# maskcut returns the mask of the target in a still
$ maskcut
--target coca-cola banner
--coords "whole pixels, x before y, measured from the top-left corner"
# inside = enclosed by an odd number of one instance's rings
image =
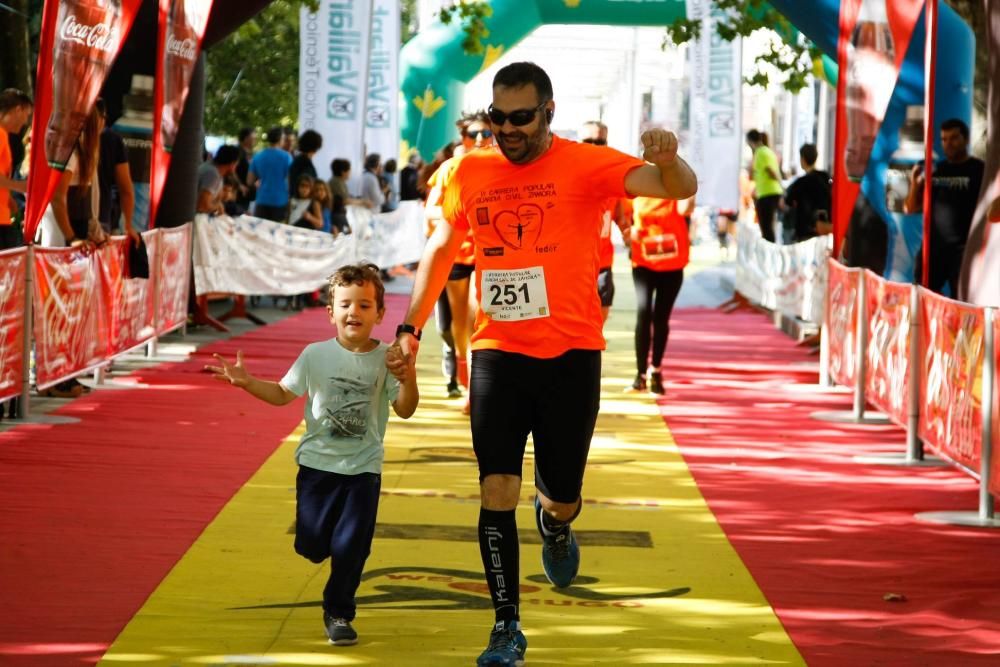
[[[907,423],[907,403],[910,382],[909,355],[911,314],[910,309],[910,285],[887,281],[870,271],[865,271],[868,331],[865,398],[885,413],[898,425],[905,427]]]
[[[340,0],[336,2],[322,1],[314,13],[303,3],[300,16],[299,130],[313,129],[323,137],[323,146],[312,159],[323,179],[331,177],[330,164],[334,158],[341,157],[351,160],[353,177],[358,179],[363,170],[365,118],[369,78],[369,48],[372,23],[372,0]],[[396,93],[392,90],[390,99],[396,100]]]
[[[27,206],[24,224],[24,239],[33,239],[42,215],[52,196],[61,173],[65,168],[114,61],[132,25],[141,0],[58,0],[44,3],[39,49],[32,130],[34,148],[31,152]]]
[[[157,45],[157,73],[154,91],[154,125],[150,188],[150,226],[155,222],[155,215],[166,180],[171,154],[211,9],[214,0],[159,0],[159,25]]]
[[[839,248],[846,232],[863,177],[898,77],[900,68],[925,0],[842,0],[840,6],[840,30],[838,48],[839,77],[837,86],[836,156],[843,156],[843,162],[834,166],[834,212],[835,248]]]
[[[394,159],[400,154],[399,143],[399,84],[398,71],[400,44],[400,16],[399,0],[374,0],[371,24],[370,49],[367,101],[365,113],[365,131],[364,140],[366,152],[380,154],[383,160]]]
[[[101,338],[106,344],[106,356],[110,358],[136,347],[154,336],[154,298],[153,281],[143,278],[126,278],[127,256],[129,241],[126,237],[116,237],[97,251],[96,267],[99,272],[99,282],[105,308],[101,322]]]
[[[102,314],[106,308],[99,286],[96,255],[73,249],[36,248],[33,290],[33,313],[36,378],[36,387],[42,389],[97,366],[104,361],[107,348],[103,335]]]
[[[981,391],[984,356],[984,313],[982,308],[954,301],[920,287],[921,317],[921,338],[920,359],[921,402],[918,436],[935,452],[967,468],[976,475],[980,470],[982,419]]]
[[[829,338],[829,359],[830,377],[841,386],[854,387],[856,382],[858,365],[857,351],[858,289],[862,274],[860,269],[849,269],[832,259],[828,263],[828,295],[826,321]]]
[[[189,296],[192,238],[192,223],[181,227],[160,229],[153,243],[147,242],[151,268],[151,278],[155,280],[157,293],[156,332],[161,335],[174,330],[184,325],[187,319]]]
[[[993,360],[994,378],[992,414],[992,457],[990,462],[991,472],[989,491],[995,497],[1000,495],[1000,451],[997,450],[1000,446],[1000,382],[996,376],[997,372],[1000,368],[1000,318],[1000,313],[995,313],[993,322],[994,332],[994,356]]]
[[[22,248],[0,252],[0,400],[5,400],[20,394],[23,377],[23,347],[24,325],[26,249]]]

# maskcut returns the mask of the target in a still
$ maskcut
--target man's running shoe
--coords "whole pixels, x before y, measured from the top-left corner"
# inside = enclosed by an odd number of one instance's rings
[[[548,534],[543,530],[542,519],[543,510],[537,495],[535,501],[535,511],[536,525],[542,538],[542,563],[545,574],[549,581],[557,588],[563,588],[572,584],[579,570],[580,558],[579,548],[571,527],[567,524],[556,533]]]
[[[348,646],[356,644],[358,640],[358,636],[348,620],[343,618],[335,618],[324,612],[324,623],[330,644],[341,646]]]
[[[477,667],[520,667],[525,664],[524,657],[527,646],[526,638],[522,632],[518,621],[497,621],[491,633],[488,646],[477,659]]]
[[[449,398],[458,398],[463,395],[462,391],[458,384],[456,380],[451,380],[447,385],[446,389]]]

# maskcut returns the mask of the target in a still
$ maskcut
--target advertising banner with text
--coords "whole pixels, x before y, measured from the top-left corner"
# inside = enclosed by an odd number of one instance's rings
[[[855,387],[858,365],[857,353],[858,287],[861,274],[861,269],[849,269],[831,258],[828,262],[828,296],[826,320],[828,334],[830,338],[829,348],[830,359],[829,364],[831,377],[841,386]]]
[[[889,416],[894,423],[905,428],[907,424],[907,404],[911,377],[909,365],[911,311],[910,306],[911,285],[886,281],[872,272],[865,270],[868,325],[868,341],[866,353],[866,399]]]
[[[23,351],[25,292],[25,272],[27,253],[25,248],[0,252],[0,401],[20,394],[23,377]]]
[[[371,24],[369,71],[369,81],[365,114],[365,129],[364,140],[366,153],[380,153],[383,162],[392,159],[399,159],[399,82],[398,71],[400,44],[400,15],[399,0],[375,0]]]

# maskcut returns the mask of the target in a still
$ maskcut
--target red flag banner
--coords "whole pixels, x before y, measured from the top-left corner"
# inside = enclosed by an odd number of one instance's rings
[[[195,65],[197,61],[212,5],[212,0],[159,0],[159,21],[157,57],[157,73],[154,94],[154,126],[151,175],[150,225],[155,224],[155,216],[165,183],[170,161],[170,156],[176,137]]]
[[[98,365],[105,360],[106,341],[102,336],[102,313],[107,311],[98,285],[95,255],[72,249],[36,248],[35,255],[33,314],[36,373],[36,387],[43,389]]]
[[[141,0],[59,0],[44,3],[39,49],[33,123],[27,206],[24,224],[24,235],[28,243],[32,241],[44,211],[49,202],[115,59],[133,23]]]
[[[866,269],[865,273],[868,326],[868,341],[866,355],[866,399],[888,415],[897,425],[906,428],[908,418],[907,403],[910,379],[909,362],[911,313],[910,308],[910,285],[888,281]]]
[[[837,156],[844,156],[843,163],[835,165],[833,190],[835,254],[839,252],[858,195],[860,182],[865,173],[871,153],[899,75],[899,70],[924,4],[923,0],[841,0],[838,53],[839,71],[843,74],[838,78],[835,140]]]
[[[991,471],[989,490],[994,496],[1000,495],[1000,451],[997,450],[1000,446],[1000,391],[998,385],[997,376],[994,377],[992,416],[992,455],[990,463]],[[995,313],[993,322],[994,332],[994,369],[1000,370],[1000,347],[997,343],[1000,339],[1000,314]]]
[[[0,401],[16,396],[21,393],[23,377],[23,345],[24,327],[26,249],[22,248],[0,252]]]
[[[829,362],[830,374],[834,381],[843,386],[854,387],[857,380],[858,361],[857,356],[858,288],[862,274],[860,269],[849,269],[831,258],[828,262],[828,291],[826,320],[830,341],[829,347],[830,353]]]
[[[937,453],[967,468],[973,475],[978,476],[980,471],[982,424],[981,401],[985,322],[983,309],[943,297],[920,287],[921,315],[921,410],[918,429],[918,436]]]

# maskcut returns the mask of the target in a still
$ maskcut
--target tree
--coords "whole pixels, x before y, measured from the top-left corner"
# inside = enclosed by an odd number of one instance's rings
[[[42,9],[44,0],[5,0],[0,6],[0,89],[11,87],[17,88],[31,94],[35,76],[34,67],[37,60],[37,49]]]

